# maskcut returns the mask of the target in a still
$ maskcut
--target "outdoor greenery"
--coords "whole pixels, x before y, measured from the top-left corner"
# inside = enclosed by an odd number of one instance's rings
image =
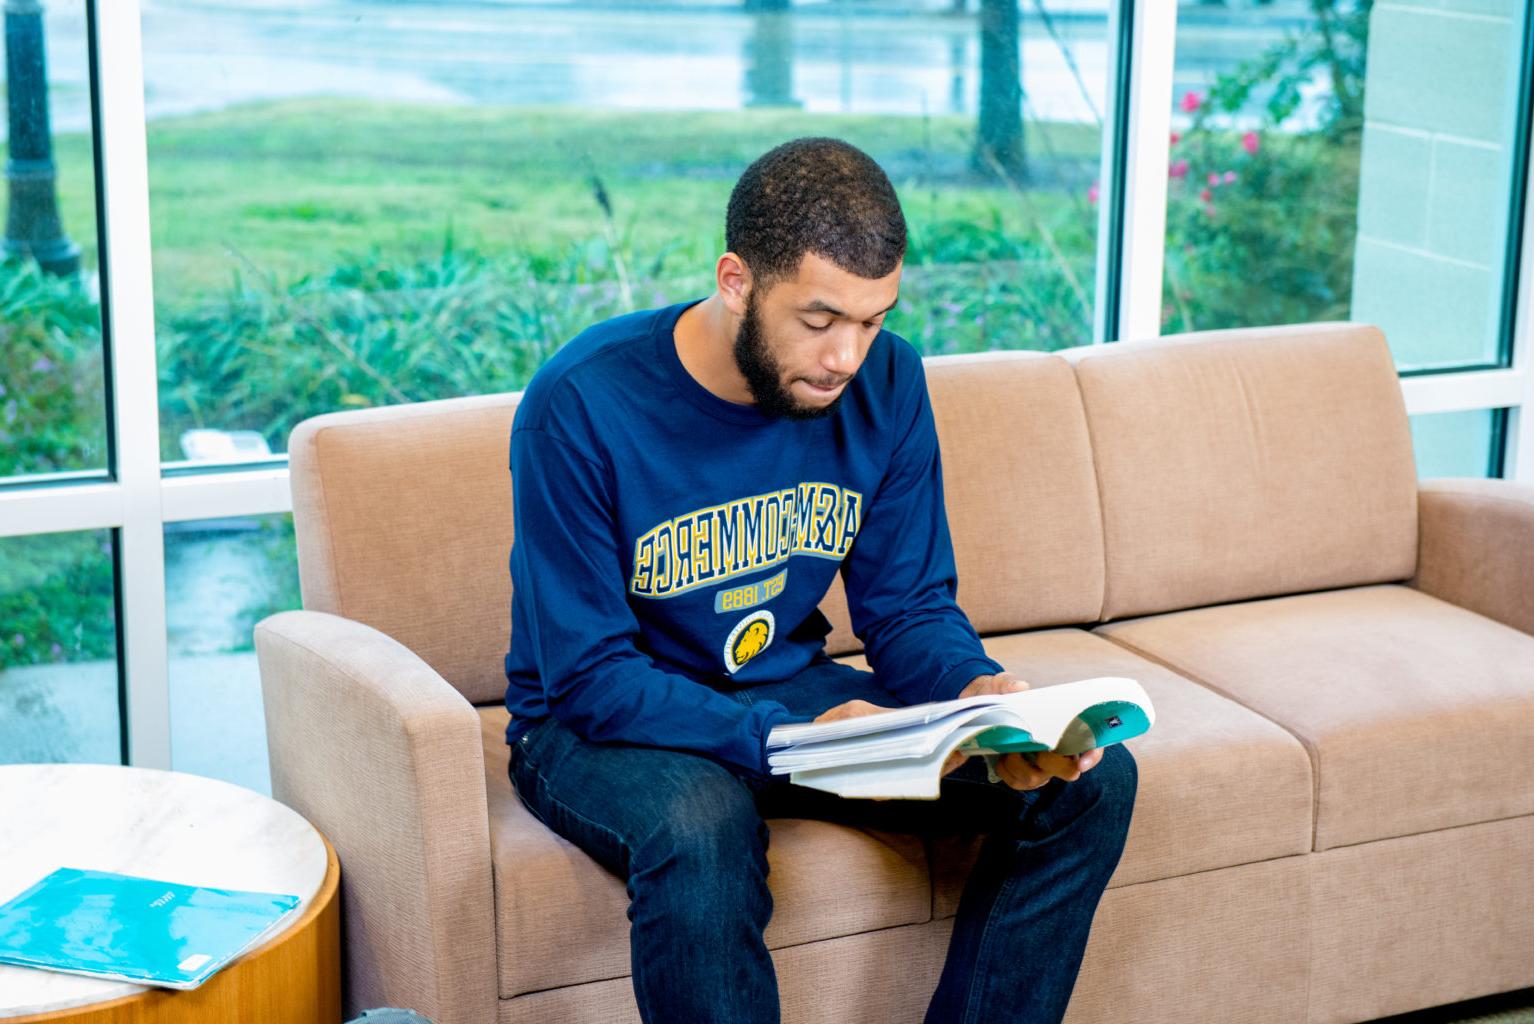
[[[1304,32],[1294,32],[1215,81],[1206,94],[1190,91],[1179,98],[1180,109],[1193,116],[1187,131],[1172,136],[1164,287],[1163,332],[1349,318],[1351,299],[1370,0],[1310,0],[1316,22]],[[1286,127],[1302,107],[1302,86],[1319,73],[1330,87],[1321,95],[1314,130],[1299,132]],[[1243,130],[1232,127],[1236,114],[1260,97],[1261,123]]]
[[[195,427],[257,430],[277,452],[298,419],[327,410],[521,388],[548,356],[583,327],[613,314],[706,294],[723,241],[722,210],[738,171],[770,145],[803,134],[838,135],[874,154],[898,185],[911,229],[901,304],[889,325],[928,353],[1014,348],[1052,350],[1089,342],[1093,315],[1100,133],[1095,125],[1029,124],[1024,166],[1016,173],[978,174],[973,167],[974,118],[815,115],[796,110],[757,109],[714,114],[470,108],[332,100],[290,100],[157,121],[148,126],[163,456],[179,460],[181,433]],[[1350,293],[1367,1],[1313,0],[1318,22],[1181,103],[1193,122],[1173,143],[1168,212],[1165,331],[1346,317]],[[98,468],[106,463],[101,334],[96,300],[87,284],[47,278],[27,263],[0,263],[0,476]],[[110,655],[112,631],[82,632],[77,624],[112,622],[111,563],[94,535],[6,541],[0,568],[0,666]],[[66,136],[57,141],[64,225],[96,264],[88,141]],[[1306,80],[1323,68],[1334,92],[1315,132],[1289,130]],[[247,618],[296,602],[296,580],[286,578],[252,605]],[[1263,124],[1237,129],[1231,117],[1255,95],[1267,96]],[[276,559],[291,562],[290,523],[262,527]]]
[[[111,540],[104,531],[37,535],[0,539],[0,669],[12,666],[64,662],[114,657],[116,649]]]

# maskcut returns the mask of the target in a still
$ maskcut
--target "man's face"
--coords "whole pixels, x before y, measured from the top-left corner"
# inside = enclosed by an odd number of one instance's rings
[[[883,279],[862,278],[813,253],[806,253],[794,276],[773,281],[763,296],[752,287],[733,348],[735,361],[758,407],[767,415],[809,420],[830,414],[861,365],[889,310],[897,301],[901,264]]]

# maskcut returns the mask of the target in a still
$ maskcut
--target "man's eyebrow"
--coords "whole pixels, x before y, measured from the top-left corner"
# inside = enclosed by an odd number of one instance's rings
[[[844,312],[828,304],[822,300],[815,299],[800,308],[805,312],[824,312],[839,317],[846,316]],[[899,300],[898,294],[896,299],[887,307],[875,316],[881,315],[895,308]]]

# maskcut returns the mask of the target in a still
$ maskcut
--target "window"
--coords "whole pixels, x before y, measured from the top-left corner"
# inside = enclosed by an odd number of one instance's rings
[[[1505,0],[1470,5],[1442,3],[1372,4],[1364,0],[1321,0],[1309,5],[1234,7],[1185,4],[1179,8],[1162,324],[1167,331],[1347,319],[1380,324],[1403,371],[1506,364],[1511,325],[1509,263],[1519,157],[1526,5]]]
[[[270,790],[262,693],[252,639],[253,625],[267,614],[300,606],[291,516],[244,517],[166,525],[166,615],[169,649],[172,762],[174,769],[220,778],[264,793]]]
[[[1460,412],[1424,414],[1410,417],[1412,441],[1420,480],[1441,477],[1501,477],[1502,438],[1506,428],[1507,409],[1489,409]]]
[[[41,476],[105,471],[107,456],[102,330],[98,301],[96,191],[84,0],[55,0],[46,5],[7,11],[7,208],[0,285],[0,482],[35,481]]]
[[[164,460],[229,461],[283,452],[292,424],[318,411],[520,388],[555,349],[595,320],[711,291],[728,190],[748,161],[778,142],[809,133],[839,135],[875,155],[901,191],[912,233],[900,309],[889,325],[930,353],[1005,347],[1061,348],[1092,337],[1101,115],[1108,86],[1106,18],[1007,0],[923,0],[894,9],[768,0],[731,7],[538,8],[405,2],[374,6],[363,19],[326,5],[149,6],[144,24]]]
[[[8,763],[63,762],[120,763],[123,754],[113,571],[113,541],[109,530],[77,533],[33,535],[0,539],[0,689],[0,761]]]

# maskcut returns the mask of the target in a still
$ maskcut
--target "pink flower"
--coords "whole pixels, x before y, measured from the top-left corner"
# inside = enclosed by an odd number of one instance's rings
[[[1204,212],[1210,217],[1214,217],[1216,213],[1216,207],[1211,203],[1204,206]]]
[[[1210,189],[1206,187],[1200,191],[1199,198],[1207,203],[1212,200],[1212,193]]]
[[[1095,181],[1088,187],[1087,196],[1089,203],[1095,204],[1099,198],[1099,183]]]
[[[1254,131],[1247,131],[1242,138],[1242,144],[1247,153],[1254,156],[1259,151],[1259,135]]]
[[[1183,111],[1190,113],[1197,111],[1202,102],[1202,97],[1197,93],[1193,91],[1189,91],[1184,94],[1180,104]]]
[[[1180,133],[1173,131],[1170,135],[1170,145],[1176,145],[1180,140]]]
[[[1224,174],[1222,179],[1225,184],[1234,183],[1237,179],[1237,173],[1232,170],[1227,170]]]
[[[1172,163],[1169,170],[1170,176],[1174,178],[1182,178],[1187,174],[1189,165],[1187,160],[1181,159]]]
[[[1208,184],[1211,186],[1218,186],[1220,183],[1220,175],[1216,172],[1210,172],[1207,177]]]

